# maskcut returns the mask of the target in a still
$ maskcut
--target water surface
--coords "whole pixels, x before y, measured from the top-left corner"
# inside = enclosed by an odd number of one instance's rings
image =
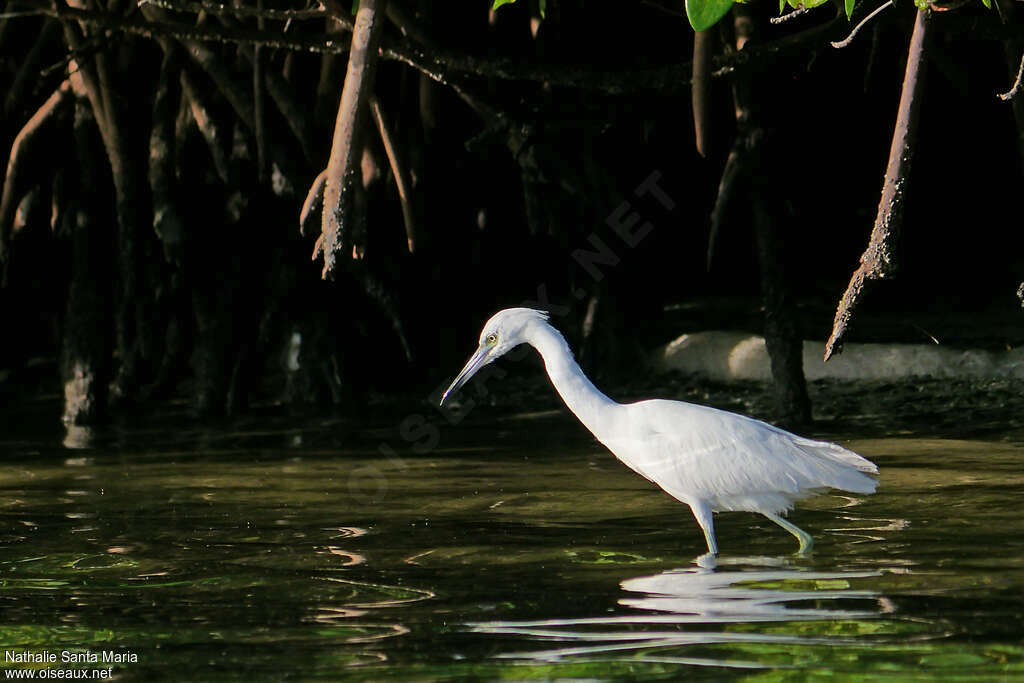
[[[564,416],[539,415],[446,426],[434,449],[409,450],[389,422],[372,431],[336,421],[253,420],[206,432],[163,426],[116,430],[83,449],[65,449],[58,436],[11,436],[0,443],[0,634],[5,652],[117,654],[126,662],[53,664],[51,668],[110,669],[119,680],[230,680],[527,677],[802,679],[811,676],[884,680],[896,675],[987,680],[1024,678],[1024,524],[1020,510],[1024,448],[1010,442],[909,438],[842,440],[882,467],[880,491],[869,498],[826,496],[807,502],[790,517],[816,538],[814,554],[797,558],[793,537],[758,515],[732,513],[716,516],[722,554],[715,570],[694,564],[705,543],[688,510],[622,466]],[[6,662],[8,671],[46,666]]]

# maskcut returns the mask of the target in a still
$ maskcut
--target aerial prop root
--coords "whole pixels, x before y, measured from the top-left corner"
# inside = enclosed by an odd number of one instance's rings
[[[909,48],[897,119],[892,139],[882,192],[874,225],[869,243],[837,307],[832,332],[825,346],[825,362],[838,351],[866,282],[890,278],[896,267],[894,243],[901,227],[905,189],[916,144],[916,133],[923,87],[924,48],[929,25],[930,9],[918,9]]]
[[[415,248],[415,222],[411,199],[412,183],[409,172],[400,155],[397,144],[397,140],[388,126],[378,100],[375,96],[370,96],[369,101],[369,106],[393,174],[400,202],[407,239],[407,246],[409,253],[413,253]]]
[[[1024,80],[1024,54],[1022,54],[1020,64],[1013,84],[1009,90],[1003,93],[998,94],[999,98],[1004,101],[1009,101],[1018,95],[1022,87],[1022,80]]]
[[[708,30],[695,32],[694,39],[693,53],[691,97],[694,122],[696,150],[701,157],[706,157],[710,154],[711,122],[712,114],[710,84],[712,77],[712,53],[714,42],[714,35]]]
[[[40,137],[40,133],[65,110],[72,100],[71,96],[72,92],[70,80],[68,79],[61,83],[21,129],[15,138],[10,151],[0,204],[0,263],[7,260],[7,246],[18,205],[26,188],[26,180],[24,170],[25,160]]]
[[[312,235],[313,218],[320,211],[322,204],[324,192],[324,188],[327,177],[327,170],[323,169],[315,178],[308,192],[303,204],[299,217],[300,235],[304,236],[308,236]],[[314,252],[314,260],[318,254]],[[318,246],[322,240],[317,240]]]
[[[353,31],[346,75],[337,112],[330,156],[326,169],[321,216],[321,237],[313,254],[322,253],[324,261],[322,276],[325,280],[335,266],[337,253],[343,248],[344,229],[353,222],[354,204],[351,190],[358,170],[362,148],[359,137],[360,129],[360,116],[372,89],[378,53],[378,48],[387,0],[362,0],[359,4]]]

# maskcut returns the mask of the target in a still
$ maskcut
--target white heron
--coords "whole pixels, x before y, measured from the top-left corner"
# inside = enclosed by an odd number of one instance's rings
[[[520,344],[528,343],[541,355],[550,380],[569,409],[620,461],[690,507],[704,534],[711,563],[718,552],[712,513],[722,511],[745,511],[760,513],[798,538],[800,554],[808,552],[814,543],[811,536],[783,517],[798,500],[832,489],[864,494],[875,492],[877,466],[859,455],[836,444],[805,438],[752,418],[704,406],[659,398],[621,405],[607,397],[593,385],[576,362],[564,337],[548,321],[547,313],[529,308],[509,308],[496,313],[484,326],[479,339],[479,347],[441,398],[441,404],[483,367]]]

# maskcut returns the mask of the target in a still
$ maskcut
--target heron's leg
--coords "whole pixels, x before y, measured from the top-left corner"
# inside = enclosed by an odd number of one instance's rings
[[[709,504],[703,501],[689,502],[689,504],[696,520],[700,526],[704,534],[707,544],[709,553],[713,555],[718,554],[718,549],[714,531],[713,513]]]
[[[795,525],[779,515],[767,513],[763,513],[766,517],[786,530],[797,538],[800,543],[798,553],[802,555],[807,553],[813,548],[813,537]]]

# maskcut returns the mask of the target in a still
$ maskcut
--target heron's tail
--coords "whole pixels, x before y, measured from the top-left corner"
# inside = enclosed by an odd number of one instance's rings
[[[855,452],[833,443],[813,440],[797,436],[793,441],[802,452],[825,461],[830,474],[828,486],[840,490],[867,494],[874,493],[877,487],[877,481],[868,475],[878,473],[878,466]]]

